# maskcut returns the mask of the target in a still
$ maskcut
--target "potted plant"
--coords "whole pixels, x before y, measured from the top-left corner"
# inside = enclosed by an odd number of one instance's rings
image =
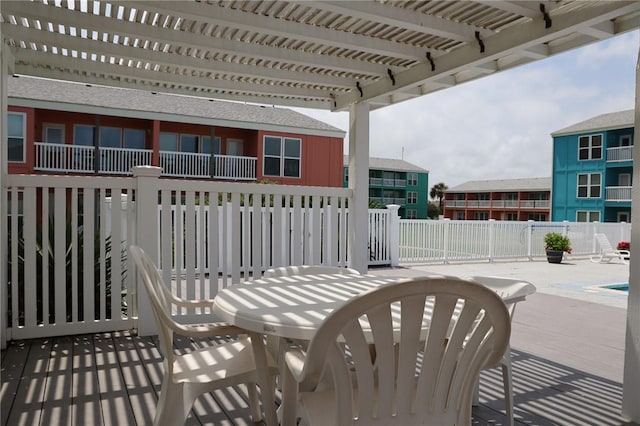
[[[544,240],[547,259],[549,263],[561,263],[563,256],[564,252],[571,253],[570,241],[568,237],[559,233],[554,232],[550,232],[545,235]]]

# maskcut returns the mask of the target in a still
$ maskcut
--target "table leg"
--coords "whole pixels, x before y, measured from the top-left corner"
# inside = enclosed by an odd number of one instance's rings
[[[274,384],[269,374],[269,370],[258,366],[268,366],[264,337],[261,333],[249,332],[252,344],[257,373],[257,381],[260,388],[262,399],[262,405],[265,415],[265,421],[268,426],[274,426],[278,425],[275,407],[275,398],[273,384]]]

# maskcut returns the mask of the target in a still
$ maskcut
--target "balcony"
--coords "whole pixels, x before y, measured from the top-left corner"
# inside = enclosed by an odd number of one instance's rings
[[[152,164],[153,151],[145,149],[129,149],[98,147],[98,164],[95,163],[96,151],[95,147],[35,142],[35,162],[34,169],[41,171],[71,173],[96,173],[114,175],[131,175],[130,169],[135,166]],[[160,151],[160,165],[163,169],[163,176],[202,178],[212,178],[230,180],[256,180],[256,158],[239,156],[215,155],[212,162],[210,154],[187,153]]]
[[[611,162],[632,161],[633,159],[633,146],[625,146],[619,147],[607,148],[607,162]]]
[[[605,198],[606,201],[627,202],[631,202],[632,196],[632,186],[612,186],[610,187],[606,187],[606,191]]]
[[[550,209],[550,200],[470,200],[445,200],[445,206],[448,208],[481,208],[502,209]]]

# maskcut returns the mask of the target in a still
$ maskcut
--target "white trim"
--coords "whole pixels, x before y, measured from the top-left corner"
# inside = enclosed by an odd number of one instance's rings
[[[583,223],[600,222],[601,217],[603,213],[599,210],[576,210],[576,222]],[[580,213],[585,213],[587,216],[586,221],[579,221],[579,217],[578,217]],[[597,213],[598,216],[595,220],[591,217],[593,213]]]
[[[262,175],[266,177],[275,177],[297,179],[302,178],[302,139],[293,137],[280,136],[265,134],[263,138]],[[273,155],[266,155],[265,150],[266,138],[280,139],[280,153],[278,157],[280,162],[279,168],[280,172],[279,175],[269,174],[266,173],[265,161],[267,157],[272,158],[277,158]],[[285,159],[294,159],[297,157],[285,157],[285,148],[286,140],[298,141],[300,150],[300,154],[297,158],[299,163],[298,172],[298,176],[285,176]]]
[[[604,135],[603,133],[593,133],[595,134],[583,135],[578,135],[578,153],[577,160],[578,162],[583,161],[600,160],[604,159],[605,144]],[[596,158],[592,156],[594,148],[598,148],[593,145],[593,137],[600,136],[600,157]],[[588,138],[588,145],[586,148],[582,148],[580,145],[581,139]],[[584,159],[580,158],[580,151],[586,149],[588,153],[588,158]]]

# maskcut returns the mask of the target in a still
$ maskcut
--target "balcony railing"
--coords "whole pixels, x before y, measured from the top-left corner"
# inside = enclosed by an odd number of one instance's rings
[[[490,207],[493,209],[548,209],[550,206],[550,200],[478,200],[445,200],[445,206],[448,208],[486,208]]]
[[[142,165],[152,165],[153,150],[144,149],[130,149],[99,147],[97,170],[95,161],[96,153],[96,147],[62,144],[35,142],[35,169],[42,171],[72,173],[100,173],[114,175],[130,175],[132,167]],[[211,154],[203,154],[160,151],[160,165],[163,169],[163,176],[204,178],[213,177],[218,179],[241,180],[256,180],[256,157],[214,155],[212,165]],[[210,171],[213,166],[213,175]]]
[[[633,146],[625,146],[619,147],[607,148],[607,162],[628,161],[633,161]]]
[[[611,187],[606,187],[606,193],[605,197],[606,201],[622,201],[631,202],[632,186],[613,186]]]

